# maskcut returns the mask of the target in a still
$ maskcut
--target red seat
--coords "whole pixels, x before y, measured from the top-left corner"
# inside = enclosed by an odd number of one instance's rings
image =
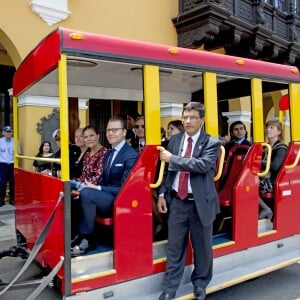
[[[274,194],[270,192],[268,193],[260,193],[260,197],[266,199],[272,199],[274,196]]]
[[[112,226],[113,224],[113,218],[111,217],[105,217],[97,216],[96,219],[96,223],[101,224],[99,225]]]
[[[244,161],[244,159],[249,150],[249,146],[243,145],[237,145],[230,149],[227,158],[221,178],[219,196],[220,206],[232,206],[232,190],[236,180],[242,168]]]

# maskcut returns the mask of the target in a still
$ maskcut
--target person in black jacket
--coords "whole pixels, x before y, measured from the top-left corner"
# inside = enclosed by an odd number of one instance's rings
[[[74,172],[73,167],[75,164],[80,155],[81,151],[79,147],[73,144],[69,144],[69,158],[70,174],[70,178],[74,178]],[[54,154],[54,158],[60,158],[61,156],[61,136],[60,129],[58,129],[54,131],[52,135],[58,149]],[[61,165],[60,163],[53,163],[52,174],[52,176],[56,177],[60,177]]]
[[[225,143],[225,148],[226,158],[231,148],[237,145],[245,145],[250,146],[253,144],[246,138],[248,137],[248,133],[245,124],[241,121],[236,121],[231,124],[229,129],[230,135],[230,140],[226,145]]]
[[[141,116],[139,113],[135,112],[131,112],[126,114],[126,127],[127,131],[126,134],[126,138],[125,138],[128,144],[132,146],[134,149],[138,148],[138,139],[136,135],[134,127],[136,118],[140,117]]]
[[[33,165],[33,169],[35,172],[39,172],[44,174],[51,175],[52,169],[52,163],[38,160],[34,160]],[[37,154],[36,157],[46,158],[50,158],[54,156],[54,154],[52,150],[51,143],[48,141],[44,141],[40,146]]]
[[[282,127],[281,123],[277,120],[269,120],[265,126],[265,134],[268,141],[272,148],[271,160],[270,169],[269,173],[265,177],[260,180],[260,192],[261,194],[273,192],[274,182],[283,163],[287,152],[287,145],[281,142],[282,138]],[[271,208],[259,197],[259,204],[260,208],[259,219],[267,218],[272,220],[273,213]],[[264,154],[262,161],[261,169],[265,170],[266,166],[266,155]]]

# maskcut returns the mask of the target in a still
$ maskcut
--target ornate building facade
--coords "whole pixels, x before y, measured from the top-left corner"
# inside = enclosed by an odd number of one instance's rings
[[[235,55],[279,63],[300,66],[300,31],[299,8],[299,0],[200,0],[179,0],[179,13],[177,17],[172,19],[178,35],[178,45],[184,47],[197,48],[201,47],[205,50],[211,51],[220,48],[224,49],[225,54]]]

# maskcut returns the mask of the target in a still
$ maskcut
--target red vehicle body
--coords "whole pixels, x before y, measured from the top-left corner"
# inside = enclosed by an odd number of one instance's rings
[[[20,161],[27,158],[16,154],[15,180],[16,228],[26,240],[28,249],[32,249],[57,203],[61,191],[65,197],[57,207],[49,232],[36,258],[41,265],[53,269],[61,257],[64,257],[64,265],[57,274],[60,289],[65,298],[71,297],[98,299],[106,298],[111,294],[112,299],[123,298],[125,287],[129,290],[126,299],[134,299],[135,289],[145,290],[145,296],[156,298],[160,294],[162,276],[166,266],[166,253],[164,247],[160,256],[155,256],[157,245],[166,245],[167,240],[157,242],[153,238],[152,184],[156,181],[158,162],[158,147],[160,143],[160,97],[168,97],[168,93],[186,95],[199,92],[207,108],[206,131],[213,135],[218,135],[217,108],[218,97],[211,99],[211,90],[216,97],[220,92],[213,81],[205,82],[206,75],[216,74],[233,79],[245,78],[251,87],[253,123],[253,145],[243,158],[242,166],[230,186],[225,200],[219,191],[222,214],[215,222],[224,221],[229,215],[230,225],[228,230],[214,233],[214,277],[207,291],[211,292],[265,273],[295,262],[300,259],[299,235],[300,231],[300,203],[297,198],[300,193],[300,165],[299,161],[300,143],[300,129],[294,112],[299,103],[300,80],[298,70],[293,67],[193,50],[147,43],[59,28],[45,38],[28,56],[20,66],[14,78],[13,89],[16,110],[18,98],[24,94],[33,94],[40,84],[55,84],[60,102],[60,129],[66,134],[62,136],[62,175],[60,179],[33,172],[20,166]],[[86,259],[97,263],[107,259],[95,254],[94,259],[87,257],[72,259],[70,253],[70,180],[68,172],[68,154],[67,117],[65,113],[68,109],[65,98],[66,90],[74,97],[73,87],[77,84],[89,88],[84,78],[73,76],[72,70],[68,68],[68,76],[63,77],[66,65],[63,57],[74,59],[90,59],[111,68],[105,73],[112,83],[111,87],[107,86],[95,83],[97,89],[115,89],[118,85],[125,91],[132,92],[134,79],[133,65],[142,70],[146,65],[143,75],[144,84],[141,79],[136,86],[143,88],[146,128],[146,146],[139,158],[115,202],[112,230],[114,245],[108,250],[112,261],[109,268],[89,272],[89,266],[80,275],[75,266],[77,262],[90,266]],[[278,88],[284,86],[290,91],[291,137],[287,155],[276,182],[273,198],[275,215],[271,229],[260,232],[260,223],[258,219],[258,185],[262,151],[263,133],[262,96],[257,96],[257,87],[262,87],[260,80],[278,84]],[[190,89],[183,90],[183,79],[176,85],[176,80],[160,78],[161,86],[152,84],[162,71],[171,70],[172,75],[190,75]],[[129,65],[126,82],[118,82],[118,71],[112,67]],[[192,261],[192,250],[189,246],[186,275],[190,273]],[[199,74],[205,78],[198,89],[193,88]],[[181,289],[178,296],[192,297],[192,293]],[[233,275],[224,280],[221,275],[231,271]],[[14,126],[18,128],[17,111]],[[184,280],[183,287],[189,284]],[[94,90],[89,90],[91,96]]]

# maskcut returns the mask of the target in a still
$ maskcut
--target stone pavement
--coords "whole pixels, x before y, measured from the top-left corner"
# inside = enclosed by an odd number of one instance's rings
[[[11,205],[7,204],[0,208],[0,251],[5,250],[17,244],[15,230],[15,207]],[[5,257],[0,260],[0,291],[2,290],[1,281],[4,283],[8,283],[12,281],[25,263],[25,260],[20,257]],[[33,292],[36,286],[31,286],[25,285],[17,289],[11,288],[5,294],[0,296],[0,300],[16,300],[14,299],[25,300]],[[26,271],[16,283],[22,283],[44,277],[42,270],[36,263],[32,263]],[[63,298],[57,289],[47,286],[43,292],[35,299],[40,300],[59,300]]]
[[[16,245],[15,223],[15,207],[11,205],[7,204],[0,207],[0,249],[6,248],[11,246]]]

